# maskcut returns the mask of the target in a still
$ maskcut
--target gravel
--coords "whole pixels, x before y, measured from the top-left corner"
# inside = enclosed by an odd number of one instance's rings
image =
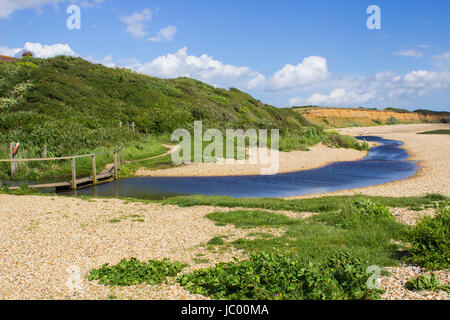
[[[450,295],[448,292],[442,290],[438,291],[411,291],[405,288],[406,282],[412,277],[416,277],[427,273],[424,269],[417,267],[403,265],[398,267],[390,267],[384,268],[392,274],[389,276],[381,276],[381,289],[387,291],[382,295],[382,299],[387,300],[450,300]],[[446,285],[450,284],[450,270],[444,270],[442,271],[435,271],[434,273],[441,284]]]
[[[115,264],[124,258],[136,257],[142,261],[167,258],[189,264],[185,272],[200,268],[211,266],[218,262],[232,261],[233,257],[242,259],[246,257],[243,253],[228,247],[224,250],[212,250],[205,244],[215,236],[226,236],[225,241],[229,242],[256,232],[271,233],[275,236],[280,236],[284,230],[266,228],[244,229],[236,229],[232,225],[218,226],[204,216],[209,213],[231,209],[200,206],[187,208],[153,203],[129,202],[116,199],[97,199],[87,200],[65,197],[0,195],[0,299],[106,299],[110,298],[125,299],[206,299],[203,297],[191,294],[173,282],[157,286],[136,286],[125,288],[111,288],[88,281],[84,277],[93,268],[97,268],[106,263]]]

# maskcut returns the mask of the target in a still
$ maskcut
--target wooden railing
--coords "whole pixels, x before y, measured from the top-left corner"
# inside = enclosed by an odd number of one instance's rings
[[[100,155],[109,154],[114,154],[114,165],[109,169],[105,172],[109,172],[113,171],[112,177],[116,180],[118,179],[118,171],[120,168],[121,163],[120,158],[120,151],[124,148],[121,146],[113,151],[102,152],[93,154],[89,154],[72,156],[61,157],[47,158],[21,159],[0,159],[0,163],[10,162],[11,163],[31,162],[44,161],[69,160],[71,160],[71,168],[72,176],[71,185],[72,189],[77,189],[76,164],[76,159],[85,158],[91,157],[92,161],[92,184],[96,185],[98,181],[97,180],[96,157]]]

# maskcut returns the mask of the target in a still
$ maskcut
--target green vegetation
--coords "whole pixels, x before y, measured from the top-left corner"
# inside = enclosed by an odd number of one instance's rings
[[[435,274],[432,271],[430,274],[422,275],[415,277],[410,278],[406,284],[407,285],[405,285],[408,290],[416,291],[420,291],[424,290],[431,291],[446,290],[444,291],[450,292],[450,286],[446,285],[441,285],[439,281],[436,278]]]
[[[239,228],[252,228],[262,226],[280,227],[282,226],[289,225],[295,222],[295,220],[281,214],[274,213],[265,211],[240,211],[222,212],[217,212],[209,214],[206,217],[212,220],[221,225],[232,224]]]
[[[375,289],[369,289],[367,285],[368,275],[364,266],[363,262],[346,253],[342,253],[330,259],[324,263],[319,263],[312,261],[305,261],[296,255],[259,253],[251,256],[250,260],[241,262],[219,263],[215,267],[195,271],[190,274],[184,275],[178,278],[179,283],[192,293],[205,295],[217,299],[245,300],[250,299],[254,300],[285,299],[301,300],[346,299],[375,299],[379,297],[380,291]]]
[[[299,212],[331,212],[339,210],[344,205],[348,202],[362,197],[360,195],[346,196],[328,196],[317,198],[287,200],[275,198],[235,198],[223,196],[212,196],[194,195],[192,196],[182,196],[169,198],[160,201],[165,204],[172,204],[184,207],[189,207],[199,205],[205,205],[232,208],[236,207],[251,208],[257,208],[273,210],[283,210]],[[450,198],[436,194],[429,194],[422,197],[387,197],[365,196],[365,198],[369,199],[379,204],[390,207],[416,207],[433,206],[435,202],[442,202],[448,205]]]
[[[385,108],[384,111],[391,111],[401,113],[407,113],[411,112],[405,109],[397,108],[387,107],[389,108]]]
[[[143,215],[135,214],[130,214],[128,215],[123,215],[120,217],[114,218],[109,220],[108,222],[111,223],[119,223],[125,220],[131,221],[134,222],[145,222],[144,216]]]
[[[49,59],[25,58],[21,62],[0,62],[0,158],[9,158],[9,143],[21,142],[19,157],[24,158],[41,158],[46,150],[47,157],[54,157],[94,153],[113,149],[125,144],[125,160],[146,158],[163,153],[162,142],[167,142],[171,133],[178,128],[185,128],[192,131],[194,120],[203,120],[203,129],[214,128],[246,129],[253,128],[280,129],[281,138],[280,145],[282,150],[305,149],[321,141],[334,146],[342,147],[361,148],[360,144],[353,138],[327,134],[304,119],[302,115],[291,109],[281,109],[265,104],[249,95],[234,88],[224,90],[190,78],[160,79],[136,73],[128,69],[110,68],[90,63],[80,58],[61,56]],[[16,179],[33,179],[47,178],[46,172],[51,172],[52,176],[70,176],[70,163],[65,160],[56,162],[20,164]],[[77,161],[80,175],[87,174],[89,159]],[[0,178],[9,179],[9,169],[7,164],[0,164]],[[112,161],[111,156],[97,159],[99,170]],[[152,168],[166,165],[162,159],[143,164]],[[136,123],[135,133],[127,124]],[[132,175],[133,167],[123,174]]]
[[[418,110],[414,110],[414,112],[423,114],[428,115],[450,115],[450,112],[442,111],[433,111],[425,109],[416,109]]]
[[[239,239],[229,244],[239,249],[243,249],[249,252],[272,252],[276,250],[298,254],[305,258],[314,260],[321,263],[345,249],[354,256],[372,264],[383,265],[391,265],[396,263],[395,255],[398,247],[392,244],[391,239],[399,240],[404,238],[407,233],[407,227],[396,222],[385,206],[373,202],[364,198],[360,197],[343,202],[339,209],[322,213],[306,219],[300,218],[294,219],[280,214],[263,211],[243,211],[219,212],[206,215],[218,225],[231,224],[238,228],[254,228],[259,227],[286,228],[285,232],[281,237],[261,238],[250,240],[245,238]]]
[[[450,134],[450,130],[443,129],[441,130],[436,130],[423,132],[417,133],[420,134]]]
[[[172,263],[165,259],[161,261],[155,260],[150,260],[146,263],[142,262],[135,258],[131,258],[128,260],[124,259],[114,266],[109,266],[107,263],[98,269],[92,269],[87,277],[88,280],[98,280],[100,284],[115,286],[128,286],[142,284],[159,284],[165,281],[169,277],[175,277],[186,265],[176,262]]]
[[[208,241],[208,245],[223,245],[225,243],[222,236],[217,236]]]
[[[362,144],[353,137],[340,135],[336,132],[325,132],[315,127],[310,127],[295,132],[295,133],[288,131],[280,138],[280,151],[288,152],[294,150],[308,150],[309,147],[321,142],[330,146],[345,148],[351,148],[359,150],[370,150],[367,144]]]
[[[390,125],[399,124],[402,122],[395,117],[391,117],[385,122]]]
[[[378,299],[382,291],[368,288],[367,284],[370,274],[366,272],[369,265],[391,266],[403,261],[433,269],[448,268],[449,198],[434,193],[423,197],[371,197],[360,195],[316,198],[295,200],[269,199],[237,199],[225,197],[214,197],[196,196],[171,198],[160,202],[185,206],[210,205],[229,207],[245,207],[250,209],[207,214],[207,218],[222,226],[230,224],[236,227],[250,230],[245,237],[232,241],[224,241],[225,236],[217,235],[208,242],[208,246],[220,246],[220,251],[232,248],[241,249],[250,254],[249,260],[220,263],[215,266],[179,276],[176,280],[190,292],[218,299]],[[145,272],[148,265],[133,259],[111,267],[107,265],[92,271],[88,278],[109,285],[132,285],[142,283],[159,283],[181,271],[182,265],[175,263],[179,268],[172,272]],[[397,223],[387,207],[429,208],[438,207],[438,214],[433,218],[426,218],[415,227]],[[410,290],[448,290],[448,286],[441,286],[431,275],[412,279],[406,284]],[[308,218],[292,218],[278,213],[257,209],[288,210],[299,212],[311,211],[319,213]],[[252,231],[257,227],[284,228],[282,236]],[[156,280],[144,280],[150,274],[164,274]],[[194,263],[204,263],[208,260],[194,258]]]
[[[413,247],[409,250],[412,256],[407,258],[408,261],[413,264],[425,267],[431,270],[448,269],[450,265],[450,209],[441,205],[434,217],[425,216],[411,231],[408,237],[408,240]]]
[[[16,190],[10,190],[8,186],[4,185],[3,186],[1,180],[0,182],[0,194],[4,194],[21,195],[33,195],[40,194],[39,192],[31,188],[26,184],[25,183],[19,186],[20,187]]]

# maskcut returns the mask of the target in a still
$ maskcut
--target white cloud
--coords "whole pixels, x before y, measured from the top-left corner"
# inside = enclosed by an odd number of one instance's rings
[[[450,90],[450,71],[415,70],[402,75],[399,75],[392,71],[385,71],[379,72],[372,76],[335,79],[331,81],[322,83],[322,90],[327,93],[322,93],[318,90],[312,93],[307,91],[289,100],[290,105],[310,105],[333,106],[355,106],[365,104],[382,104],[391,103],[400,99],[407,101],[414,97],[419,97],[431,92],[446,90]]]
[[[106,0],[92,0],[90,1],[86,0],[81,2],[80,5],[81,6],[85,8],[94,7],[96,7],[105,1]]]
[[[95,64],[99,64],[112,68],[116,67],[116,63],[114,62],[113,57],[111,54],[109,54],[102,59],[97,59],[90,55],[86,57],[84,57],[84,59],[90,62]]]
[[[0,0],[0,19],[5,18],[9,18],[12,13],[20,10],[35,9],[37,10],[44,6],[49,4],[56,5],[59,3],[66,2],[77,3],[80,1],[74,0]],[[106,0],[85,0],[80,3],[81,6],[86,7],[91,7],[100,4]]]
[[[72,50],[68,44],[62,44],[44,45],[37,43],[26,42],[24,48],[25,49],[32,52],[34,57],[41,58],[48,58],[56,56],[63,55],[76,56],[75,52]]]
[[[169,42],[173,41],[176,31],[177,33],[177,28],[174,26],[170,25],[160,30],[155,36],[148,39],[149,41],[156,42],[169,41]]]
[[[325,105],[329,106],[348,105],[365,103],[373,99],[375,95],[373,92],[368,92],[361,94],[354,92],[349,92],[343,88],[333,89],[329,94],[314,93],[309,97],[305,99],[301,98],[294,98],[289,101],[291,105],[301,104],[312,105]]]
[[[242,67],[226,64],[211,57],[205,54],[197,56],[187,54],[187,46],[173,54],[169,54],[162,56],[143,64],[137,65],[134,61],[134,68],[139,72],[158,77],[167,78],[171,78],[183,76],[190,77],[210,83],[214,83],[221,86],[227,86],[231,85],[244,87],[248,89],[254,89],[262,85],[265,81],[265,77],[260,73],[252,70],[248,67]]]
[[[14,57],[14,56],[23,49],[20,48],[10,48],[2,46],[0,46],[0,55],[10,56]]]
[[[43,6],[49,4],[55,4],[65,0],[14,0],[16,1],[8,0],[0,0],[0,18],[8,18],[14,11],[28,9],[38,9]]]
[[[303,59],[302,62],[295,66],[288,64],[278,71],[268,80],[267,87],[268,90],[281,90],[288,89],[317,82],[326,79],[328,76],[327,63],[325,58],[317,56],[311,56]]]
[[[401,50],[397,52],[394,52],[394,55],[400,56],[411,57],[418,58],[422,58],[423,56],[422,52],[420,52],[416,50]]]
[[[121,17],[120,19],[123,23],[127,25],[125,32],[129,33],[135,38],[145,38],[148,34],[146,30],[145,31],[146,26],[146,22],[150,21],[152,17],[152,13],[149,9],[145,8],[140,12],[132,14],[134,15]]]
[[[442,53],[444,54],[434,56],[434,58],[444,60],[449,60],[450,62],[450,52],[445,52],[447,53]]]
[[[63,44],[43,45],[39,43],[26,42],[23,48],[14,48],[0,47],[0,54],[11,56],[14,56],[18,54],[22,51],[31,51],[34,57],[39,58],[48,58],[60,55],[76,56],[76,53],[72,50],[68,44]]]

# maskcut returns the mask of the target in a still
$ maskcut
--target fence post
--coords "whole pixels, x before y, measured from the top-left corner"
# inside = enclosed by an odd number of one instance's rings
[[[14,176],[16,174],[17,168],[17,163],[13,161],[11,161],[11,176]],[[13,151],[16,144],[17,143],[12,142],[10,145],[10,159],[13,160],[15,158],[14,151]]]
[[[97,185],[96,167],[96,156],[94,153],[92,156],[92,170],[93,184],[94,186]]]
[[[119,171],[122,165],[122,161],[121,157],[122,155],[121,151],[123,150],[119,149],[118,152],[118,167]]]
[[[76,165],[75,158],[72,158],[71,162],[72,172],[72,189],[75,190],[77,189],[76,176]]]
[[[118,150],[114,151],[114,180],[117,180],[118,178],[118,158],[117,151]]]

